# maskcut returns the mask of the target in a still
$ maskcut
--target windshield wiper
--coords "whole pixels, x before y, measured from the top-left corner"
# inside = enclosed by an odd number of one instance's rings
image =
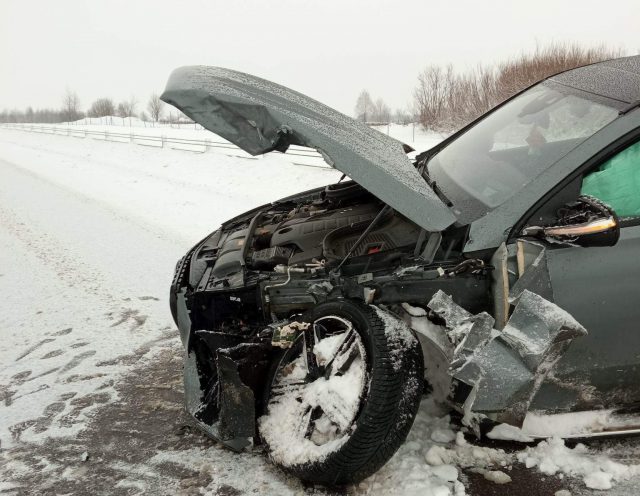
[[[443,192],[436,183],[436,181],[431,178],[428,171],[428,161],[430,157],[425,159],[424,163],[420,166],[422,170],[420,171],[422,176],[428,184],[440,199],[444,202],[447,207],[452,207],[453,203]]]

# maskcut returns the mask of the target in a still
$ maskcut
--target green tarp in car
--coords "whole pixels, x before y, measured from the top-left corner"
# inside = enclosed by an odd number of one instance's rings
[[[640,216],[640,141],[619,153],[607,161],[596,171],[586,176],[583,181],[581,194],[592,196],[601,200],[613,208],[617,215],[621,217]]]

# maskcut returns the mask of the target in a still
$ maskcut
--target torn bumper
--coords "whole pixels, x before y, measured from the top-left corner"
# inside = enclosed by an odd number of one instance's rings
[[[453,349],[449,372],[453,380],[453,400],[464,412],[463,423],[471,424],[480,415],[495,421],[521,426],[529,406],[544,379],[566,350],[573,339],[584,335],[588,332],[572,317],[553,303],[530,291],[524,289],[514,301],[515,308],[502,332],[494,329],[494,319],[485,312],[473,316],[457,305],[443,292],[437,292],[427,306],[445,323],[445,330]]]
[[[255,436],[256,411],[259,407],[266,377],[272,357],[272,350],[270,344],[259,342],[247,342],[243,336],[232,334],[192,329],[184,292],[175,294],[176,321],[185,350],[184,361],[184,382],[185,408],[201,430],[217,441],[234,450],[239,451],[252,444]]]

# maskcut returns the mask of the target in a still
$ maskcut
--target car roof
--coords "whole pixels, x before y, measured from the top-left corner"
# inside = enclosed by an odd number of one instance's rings
[[[640,100],[640,55],[614,59],[592,64],[574,69],[552,76],[548,79],[564,85],[625,103],[632,103]]]

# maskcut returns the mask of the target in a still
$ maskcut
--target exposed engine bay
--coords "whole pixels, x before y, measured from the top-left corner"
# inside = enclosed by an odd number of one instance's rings
[[[255,441],[256,420],[264,410],[266,382],[280,350],[288,348],[309,328],[296,320],[304,313],[326,302],[353,301],[387,308],[417,334],[424,355],[425,375],[439,400],[448,401],[464,415],[463,420],[479,434],[479,423],[489,418],[519,425],[543,379],[573,338],[584,334],[585,330],[569,317],[547,321],[536,318],[530,308],[545,308],[548,315],[558,311],[544,277],[539,275],[542,254],[521,257],[519,284],[515,284],[506,260],[514,258],[500,248],[470,259],[463,251],[468,229],[454,226],[441,233],[429,233],[392,209],[351,180],[309,191],[254,209],[223,224],[221,228],[200,242],[178,263],[171,291],[171,307],[187,351],[185,366],[186,406],[203,430],[233,449],[241,449]],[[519,374],[506,381],[496,363],[506,362]],[[515,342],[508,329],[516,336],[540,334],[537,344]],[[500,403],[495,400],[496,388],[504,393]],[[535,242],[528,251],[540,250]]]
[[[438,290],[443,290],[459,304],[473,312],[483,311],[490,305],[490,267],[481,259],[464,258],[462,251],[467,229],[453,227],[442,233],[429,233],[384,204],[353,181],[345,181],[307,192],[253,210],[230,221],[197,245],[178,263],[171,291],[171,308],[193,362],[192,378],[196,391],[204,391],[204,397],[194,398],[193,414],[206,430],[220,418],[245,419],[243,425],[222,426],[224,432],[209,433],[237,448],[246,445],[254,430],[253,420],[260,405],[264,380],[273,354],[274,331],[294,317],[323,302],[348,299],[370,304],[398,305],[406,302],[424,306]],[[242,407],[225,400],[221,384],[225,373],[230,384],[239,384],[247,394]],[[238,411],[226,416],[221,410],[238,407]]]
[[[468,230],[453,226],[441,233],[429,233],[387,206],[354,182],[348,180],[297,195],[255,209],[228,222],[197,245],[178,263],[171,291],[171,307],[187,351],[185,370],[187,407],[206,432],[236,450],[251,443],[256,430],[255,421],[263,406],[266,377],[280,348],[288,348],[306,327],[297,324],[297,316],[323,303],[347,300],[388,307],[416,332],[425,356],[426,376],[440,400],[453,402],[477,432],[481,419],[489,417],[519,425],[544,376],[572,339],[585,331],[571,320],[543,324],[524,309],[527,317],[518,319],[520,308],[544,305],[556,311],[539,270],[539,256],[521,264],[521,281],[509,292],[507,257],[500,249],[481,258],[467,258],[463,252]],[[536,353],[539,358],[534,362],[526,345],[519,358],[513,357],[514,344],[506,333],[507,320],[516,330],[525,326],[546,327]],[[488,363],[510,361],[511,368],[521,370],[519,377],[500,387],[505,397],[497,407],[494,397],[495,385],[487,386],[487,381],[502,382],[501,370],[472,363],[485,353],[496,355]],[[509,319],[510,307],[521,299],[522,290],[528,295]],[[471,416],[472,404],[485,414]],[[489,398],[483,403],[480,393],[485,387]]]
[[[487,285],[486,268],[481,260],[463,259],[461,253],[466,230],[451,229],[444,242],[439,232],[432,236],[401,215],[390,209],[354,182],[347,180],[257,209],[230,221],[195,248],[187,260],[189,292],[185,295],[199,311],[192,313],[191,319],[198,328],[217,329],[243,329],[255,321],[260,328],[272,321],[288,317],[330,297],[344,296],[388,304],[407,301],[407,292],[414,291],[419,301],[424,301],[432,280],[450,279],[451,292],[474,310],[486,304]],[[183,265],[180,270],[185,279],[174,283],[185,284],[187,274]]]

